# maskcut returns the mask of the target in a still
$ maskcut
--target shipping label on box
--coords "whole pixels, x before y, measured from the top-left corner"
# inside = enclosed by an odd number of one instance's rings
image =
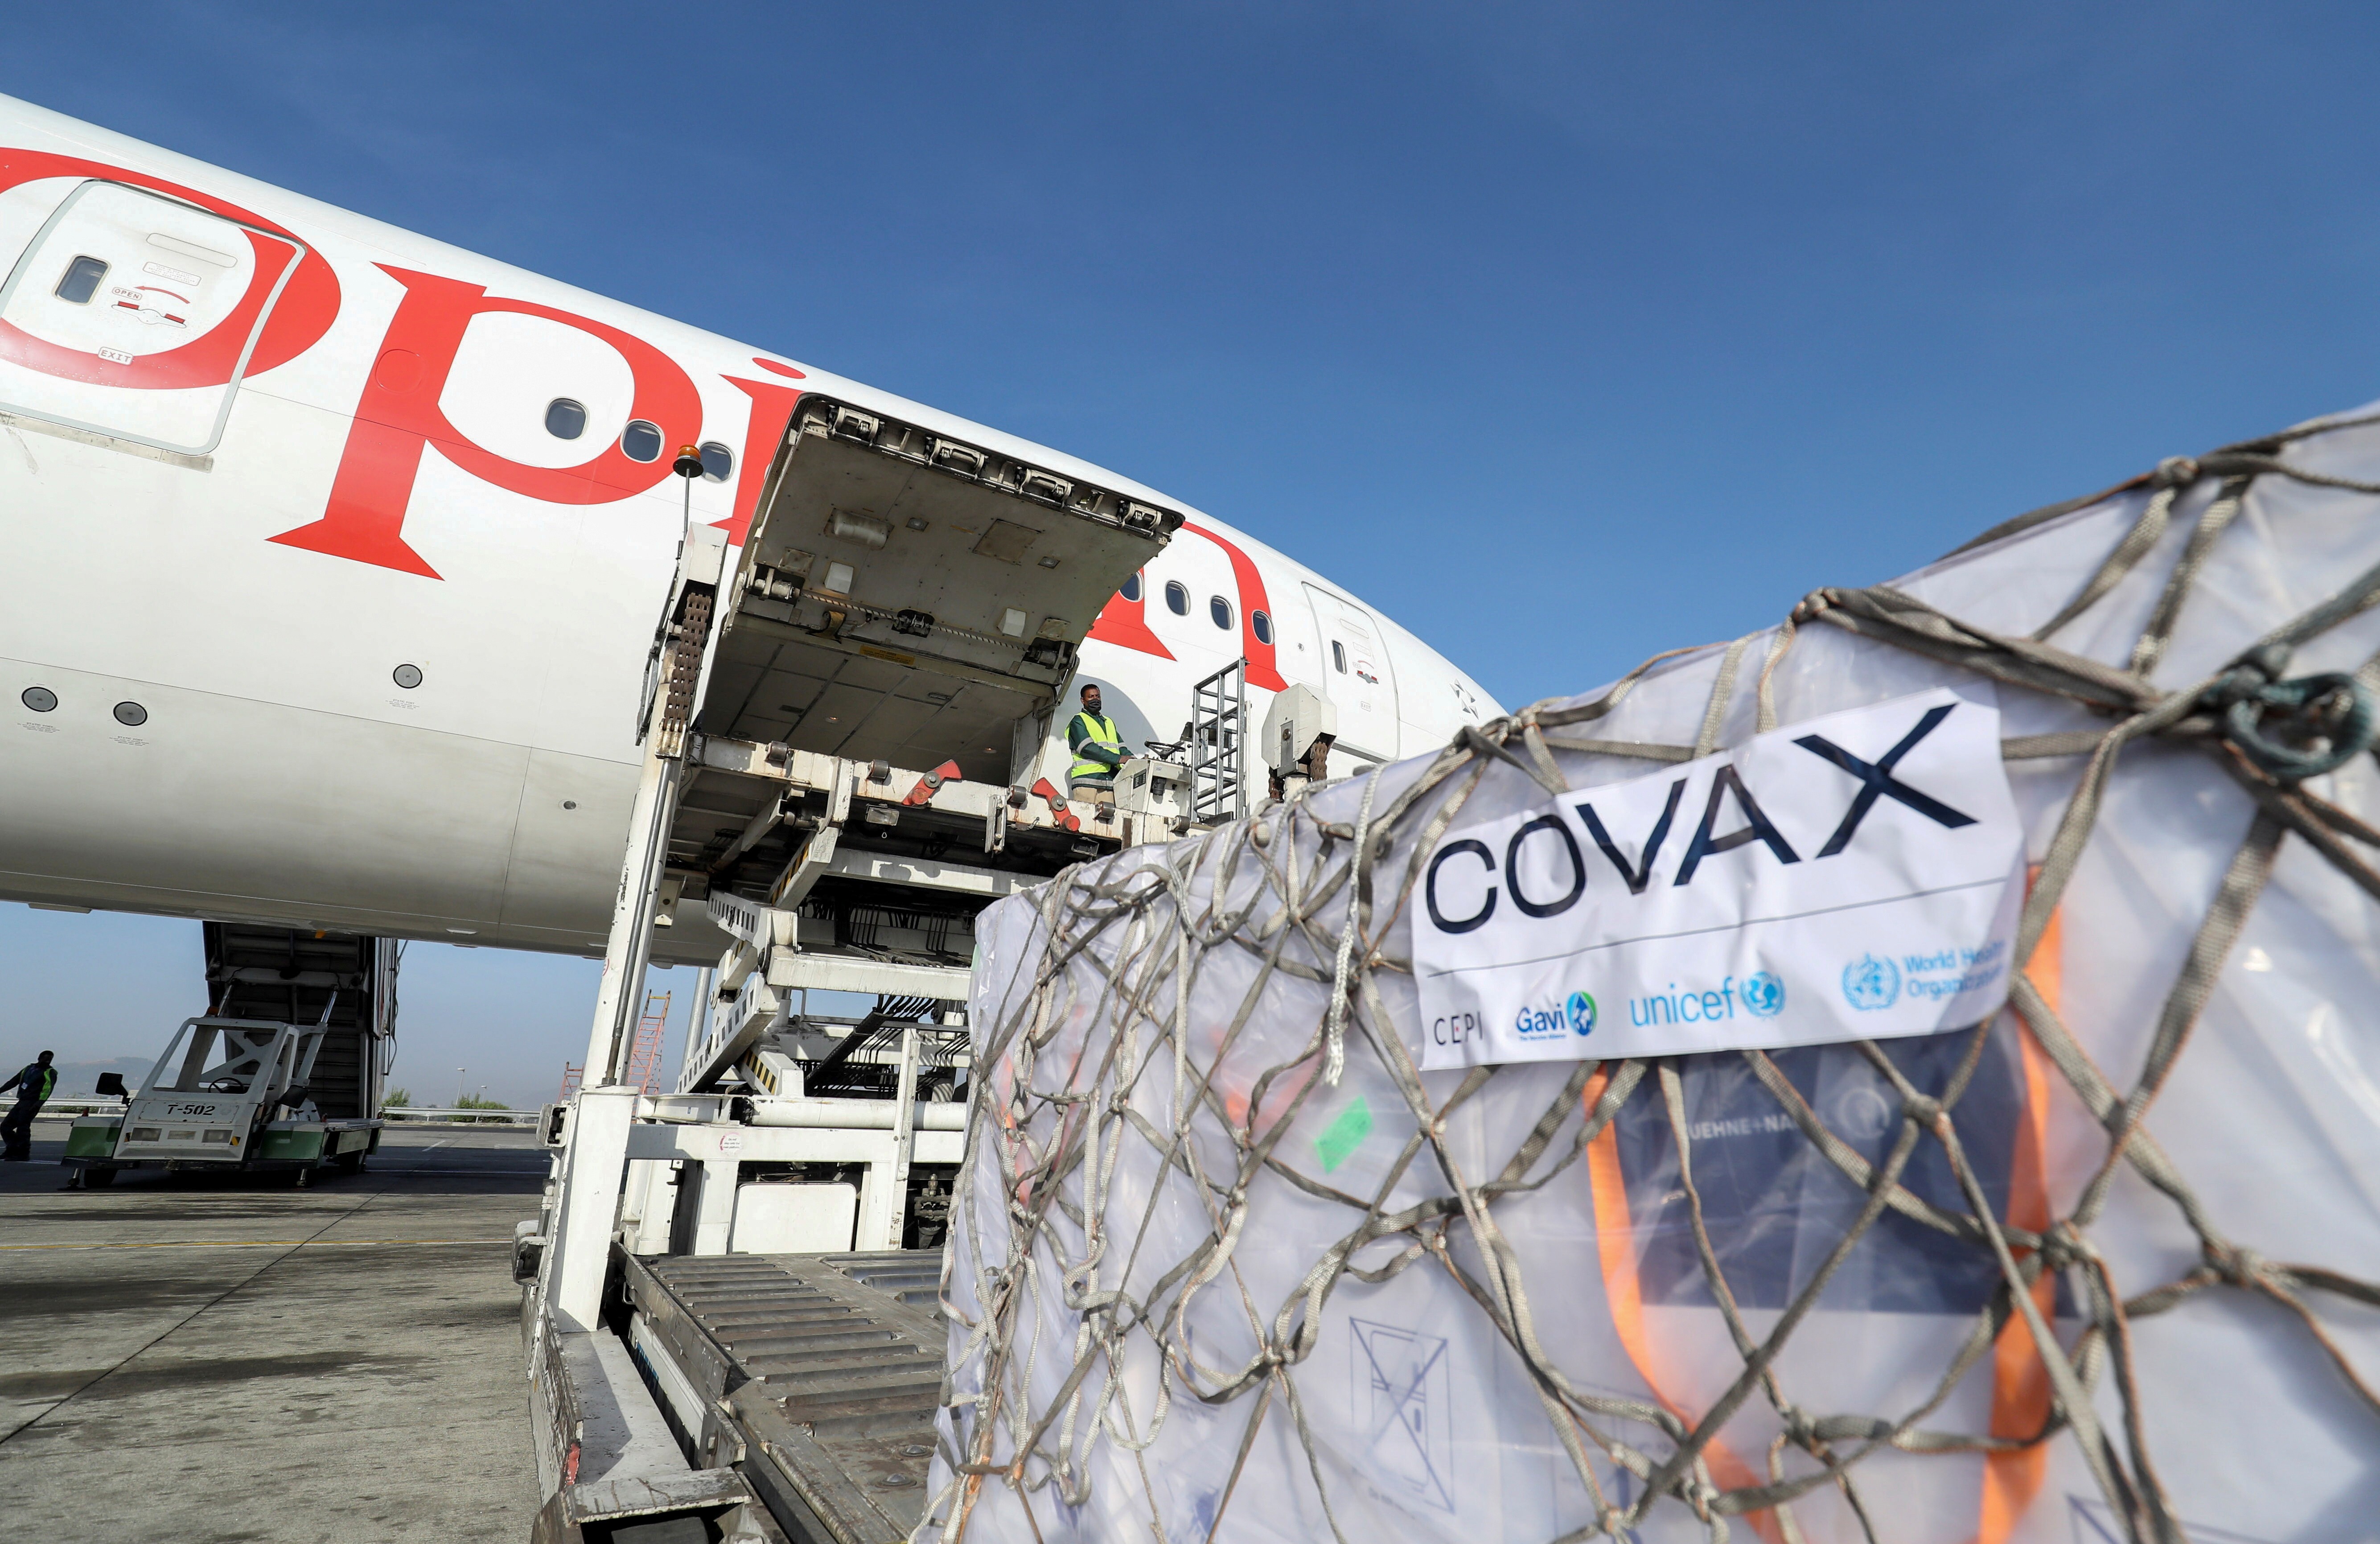
[[[1414,959],[1421,1008],[1420,1064],[1426,1070],[1511,1062],[1645,1056],[1926,1034],[1983,1020],[2005,1003],[2025,846],[2000,755],[1998,709],[1939,688],[1779,728],[1728,751],[1636,779],[1579,791],[1443,838],[1426,862],[1414,912]]]

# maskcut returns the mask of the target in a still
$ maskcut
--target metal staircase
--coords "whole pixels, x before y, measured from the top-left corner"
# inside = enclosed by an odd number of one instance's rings
[[[395,987],[401,945],[395,941],[340,932],[208,921],[203,931],[210,1012],[222,1016],[312,1026],[329,1016],[305,1089],[322,1117],[331,1120],[376,1118],[394,1040],[396,1009]]]
[[[1193,690],[1193,713],[1189,737],[1192,820],[1203,825],[1245,818],[1247,811],[1244,752],[1248,736],[1245,658],[1197,682]]]

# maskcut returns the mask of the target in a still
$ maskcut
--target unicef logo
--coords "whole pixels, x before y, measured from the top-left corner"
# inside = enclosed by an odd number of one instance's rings
[[[1573,991],[1568,998],[1565,1004],[1565,1013],[1570,1027],[1580,1037],[1587,1036],[1596,1027],[1597,1013],[1595,998],[1583,991]]]
[[[1900,971],[1891,960],[1864,954],[1859,959],[1845,967],[1841,979],[1843,994],[1852,1007],[1864,1011],[1887,1009],[1897,1002],[1901,987]]]
[[[1786,990],[1781,979],[1772,973],[1762,971],[1750,976],[1742,984],[1742,999],[1747,1010],[1756,1017],[1772,1018],[1780,1014],[1785,1004]]]

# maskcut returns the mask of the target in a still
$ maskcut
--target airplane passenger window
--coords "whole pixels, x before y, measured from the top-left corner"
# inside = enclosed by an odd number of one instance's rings
[[[1273,642],[1271,620],[1268,613],[1259,610],[1252,612],[1250,620],[1256,638],[1259,643],[1269,646]]]
[[[94,295],[101,281],[108,272],[108,264],[98,258],[88,256],[79,256],[74,259],[54,292],[57,297],[73,304],[87,304]]]
[[[587,410],[583,405],[571,399],[554,399],[548,407],[545,416],[545,426],[549,433],[559,439],[575,440],[583,433],[587,419]]]
[[[1119,592],[1122,598],[1129,602],[1138,602],[1142,597],[1142,575],[1136,572],[1126,580]]]
[[[1179,581],[1169,581],[1165,588],[1165,597],[1168,609],[1177,615],[1186,615],[1188,609],[1188,592],[1185,586]]]
[[[620,444],[623,451],[631,460],[647,463],[656,460],[662,452],[663,439],[659,427],[646,420],[631,420],[624,431]]]
[[[1331,640],[1330,649],[1334,667],[1337,672],[1343,674],[1347,672],[1346,657],[1342,645],[1337,640]]]
[[[1233,625],[1233,612],[1229,602],[1221,596],[1214,596],[1210,598],[1209,611],[1211,619],[1219,629],[1230,630]]]
[[[725,444],[716,442],[705,442],[698,449],[704,470],[703,475],[706,480],[722,483],[728,481],[734,469],[734,455]]]

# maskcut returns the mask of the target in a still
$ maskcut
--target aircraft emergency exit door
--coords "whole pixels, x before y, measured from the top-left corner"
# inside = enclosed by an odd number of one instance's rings
[[[1320,676],[1326,691],[1337,710],[1339,728],[1334,748],[1365,760],[1382,762],[1395,760],[1400,752],[1395,685],[1385,649],[1381,646],[1377,624],[1364,610],[1308,583],[1304,587],[1322,639],[1324,656]]]
[[[8,232],[28,212],[0,225],[0,260],[10,263],[0,295],[0,409],[175,451],[204,454],[215,448],[250,352],[284,283],[302,252],[295,242],[121,183],[93,179],[67,188],[29,238]]]

